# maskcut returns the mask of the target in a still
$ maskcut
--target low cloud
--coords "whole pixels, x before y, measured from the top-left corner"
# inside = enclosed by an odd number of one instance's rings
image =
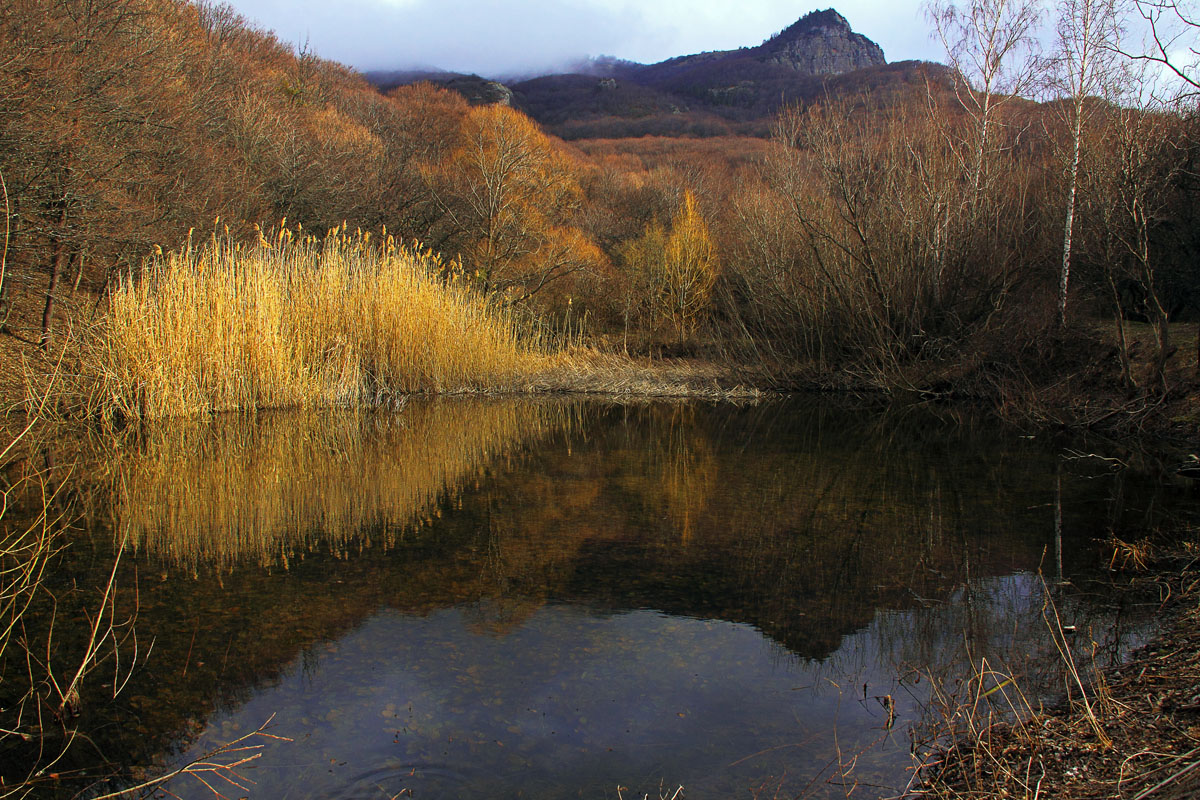
[[[549,71],[590,55],[608,55],[651,63],[675,55],[756,44],[808,11],[784,0],[765,0],[736,4],[715,0],[659,0],[651,4],[626,0],[524,0],[502,4],[477,0],[348,0],[336,4],[277,0],[234,0],[232,5],[253,22],[276,33],[282,40],[307,45],[321,56],[364,69],[437,68],[495,76]],[[931,56],[913,50],[928,42],[917,2],[881,6],[864,0],[846,0],[839,8],[855,28],[883,46],[890,60]]]

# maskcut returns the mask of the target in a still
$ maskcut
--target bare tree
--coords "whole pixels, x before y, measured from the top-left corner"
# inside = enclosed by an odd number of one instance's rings
[[[1134,61],[1157,65],[1175,79],[1175,87],[1166,100],[1178,110],[1182,108],[1193,120],[1192,137],[1195,142],[1196,101],[1200,96],[1200,14],[1193,0],[1124,0],[1131,3],[1137,14],[1148,27],[1146,47],[1140,52],[1118,50],[1121,54]],[[1197,371],[1200,375],[1200,327],[1196,339]],[[1190,171],[1194,178],[1195,169]]]
[[[1198,69],[1200,54],[1196,41],[1197,34],[1200,30],[1200,15],[1191,2],[1182,3],[1177,0],[1132,0],[1134,9],[1148,26],[1148,47],[1141,53],[1121,50],[1122,54],[1131,59],[1160,65],[1190,88],[1183,93],[1187,99],[1200,95],[1200,75]],[[1183,55],[1183,50],[1190,54],[1190,58]]]
[[[749,195],[739,198],[738,211],[754,234],[743,263],[731,263],[728,272],[745,284],[744,292],[766,302],[748,315],[767,329],[784,330],[783,338],[819,361],[834,358],[842,369],[851,362],[862,380],[893,387],[907,384],[921,367],[947,355],[967,337],[988,327],[1015,283],[1018,247],[1024,248],[1023,171],[1012,161],[1010,144],[997,134],[997,180],[976,202],[962,199],[971,189],[958,152],[946,139],[954,121],[913,112],[909,104],[880,107],[869,96],[786,110],[780,115],[774,131],[776,144],[763,167],[767,187],[779,199],[760,201]]]
[[[1115,0],[1059,0],[1056,30],[1056,52],[1049,63],[1051,90],[1066,101],[1063,107],[1070,137],[1067,177],[1067,192],[1059,292],[1059,326],[1066,326],[1066,321],[1074,226],[1084,125],[1092,117],[1096,104],[1090,98],[1106,94],[1115,70],[1120,30]]]
[[[972,203],[977,202],[990,177],[989,164],[997,146],[995,130],[1002,107],[1012,99],[1028,92],[1036,81],[1039,58],[1036,30],[1042,16],[1041,0],[966,0],[961,6],[952,0],[930,0],[926,12],[945,51],[950,65],[962,79],[955,87],[961,106],[972,121],[970,138],[956,142],[956,151],[969,177]]]
[[[602,259],[598,249],[570,224],[583,197],[570,161],[529,118],[507,107],[495,105],[473,108],[466,116],[457,146],[441,162],[425,170],[431,188],[467,270],[485,292],[509,292],[518,303],[571,275],[592,268]]]
[[[1133,84],[1127,103],[1110,106],[1095,156],[1089,160],[1089,180],[1094,182],[1094,202],[1098,207],[1097,220],[1110,262],[1105,266],[1116,295],[1118,282],[1124,281],[1139,294],[1138,307],[1155,329],[1156,351],[1146,383],[1150,391],[1166,391],[1166,362],[1171,353],[1168,302],[1164,299],[1163,250],[1156,242],[1171,214],[1172,205],[1177,201],[1175,189],[1187,159],[1186,149],[1180,145],[1180,118],[1155,107],[1140,106],[1133,100],[1144,95],[1139,84]],[[1129,309],[1117,307],[1116,314],[1127,313]]]

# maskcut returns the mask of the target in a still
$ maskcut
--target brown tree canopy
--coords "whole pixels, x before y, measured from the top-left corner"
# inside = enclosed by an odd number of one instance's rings
[[[467,270],[486,291],[513,292],[517,301],[531,297],[552,283],[581,271],[596,268],[604,261],[600,251],[572,223],[582,201],[582,192],[574,168],[560,149],[528,117],[503,105],[477,107],[470,111],[456,139],[457,144],[445,158],[426,171],[449,228],[453,248],[460,255]]]

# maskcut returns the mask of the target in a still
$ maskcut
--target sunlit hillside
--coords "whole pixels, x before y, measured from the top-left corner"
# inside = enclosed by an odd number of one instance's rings
[[[8,209],[1,294],[4,393],[45,394],[60,344],[70,350],[109,312],[113,288],[155,283],[153,254],[185,248],[189,230],[223,232],[250,249],[282,220],[311,234],[361,229],[454,265],[462,289],[501,306],[528,330],[580,333],[598,350],[636,357],[683,357],[751,367],[781,389],[800,385],[980,397],[1024,416],[1089,420],[1092,396],[1104,409],[1121,405],[1123,395],[1184,397],[1197,376],[1191,324],[1197,316],[1197,217],[1191,165],[1196,156],[1194,73],[1180,64],[1173,94],[1137,66],[1172,59],[1167,50],[1129,61],[1111,47],[1072,83],[1068,59],[1032,58],[1033,30],[1021,16],[996,18],[1016,37],[985,75],[989,42],[962,15],[931,19],[949,45],[947,66],[883,63],[866,42],[855,59],[829,43],[859,40],[835,11],[805,17],[779,37],[740,50],[675,58],[655,66],[595,65],[612,73],[539,79],[520,91],[472,98],[421,81],[380,92],[354,71],[284,45],[225,6],[142,0],[83,10],[78,1],[20,0],[1,7],[0,164]],[[1181,45],[1194,40],[1197,28],[1165,7],[1161,23]],[[406,382],[381,373],[383,391],[449,387],[454,381]],[[559,140],[518,109],[523,105],[574,142]],[[327,396],[372,395],[369,382]],[[206,382],[232,384],[244,378],[209,375]],[[294,403],[267,392],[263,404]]]

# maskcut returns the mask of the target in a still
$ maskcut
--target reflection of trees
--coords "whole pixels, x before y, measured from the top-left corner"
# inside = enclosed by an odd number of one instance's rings
[[[659,408],[634,410],[642,421],[617,464],[623,471],[618,480],[623,488],[635,496],[648,519],[663,518],[670,523],[663,531],[662,545],[669,548],[689,543],[703,519],[715,488],[715,482],[720,470],[710,433],[698,420],[698,407],[687,404],[670,404]]]
[[[609,520],[603,535],[578,543],[575,572],[562,595],[616,608],[645,607],[752,622],[802,656],[823,657],[837,648],[843,635],[866,625],[880,608],[907,608],[945,599],[975,578],[1037,568],[1053,533],[1054,476],[1060,465],[1054,453],[960,418],[946,426],[926,413],[864,414],[824,407],[801,409],[797,403],[731,413],[665,405],[614,411],[593,437],[610,464],[603,494],[608,506],[626,510]],[[1099,525],[1120,524],[1107,494],[1109,481],[1075,481],[1066,486],[1068,559],[1085,558]],[[521,525],[537,527],[537,511],[522,515]],[[556,462],[553,469],[569,472],[570,465]],[[539,503],[517,503],[524,508],[538,509]]]
[[[679,535],[678,541],[684,545],[689,544],[704,512],[706,503],[713,492],[718,470],[718,464],[707,437],[686,418],[671,426],[663,449],[658,451],[662,458],[660,484],[663,504],[668,516]],[[677,416],[690,407],[675,410]]]
[[[787,404],[734,411],[675,403],[592,409],[596,422],[565,435],[564,445],[525,451],[521,469],[511,470],[496,456],[568,425],[563,405],[471,402],[413,404],[400,415],[332,414],[231,419],[150,436],[137,456],[121,457],[114,468],[119,528],[134,546],[198,568],[203,561],[230,564],[249,555],[264,564],[289,562],[320,546],[343,558],[366,546],[386,553],[412,529],[457,506],[478,520],[471,557],[477,564],[467,595],[503,599],[484,624],[500,632],[520,623],[524,600],[583,599],[616,608],[645,607],[752,622],[806,657],[820,657],[836,649],[842,635],[865,625],[879,607],[902,608],[944,599],[972,578],[1038,568],[1054,527],[1053,503],[1060,463],[1052,453],[957,417],[934,436],[939,420],[912,410],[887,415]],[[1108,481],[1066,481],[1068,551],[1078,532],[1119,526],[1131,488],[1107,495]]]
[[[135,585],[134,570],[141,569],[139,630],[156,639],[152,663],[117,701],[97,701],[105,687],[92,686],[84,707],[108,704],[94,719],[116,731],[119,760],[136,764],[222,701],[237,699],[386,606],[415,615],[466,604],[477,631],[505,636],[549,600],[618,611],[635,608],[754,624],[792,656],[829,661],[828,669],[854,671],[869,666],[869,654],[841,646],[849,633],[863,630],[881,664],[953,663],[967,629],[981,648],[1018,650],[1033,639],[1027,623],[1010,637],[1013,620],[1030,618],[1028,597],[992,595],[1020,581],[987,583],[987,577],[1035,570],[1053,534],[1056,458],[1030,442],[1010,440],[962,419],[946,430],[918,414],[886,417],[790,402],[737,410],[672,403],[603,407],[466,400],[410,405],[400,414],[261,415],[257,420],[219,419],[192,430],[153,434],[107,467],[115,530],[101,529],[64,554],[71,576],[102,568],[113,533],[127,531],[139,557],[126,559],[121,585]],[[1081,539],[1166,507],[1127,479],[1114,501],[1109,480],[1076,481],[1068,472],[1063,479],[1064,563],[1069,576],[1080,569]],[[176,564],[194,577],[179,579]]]

